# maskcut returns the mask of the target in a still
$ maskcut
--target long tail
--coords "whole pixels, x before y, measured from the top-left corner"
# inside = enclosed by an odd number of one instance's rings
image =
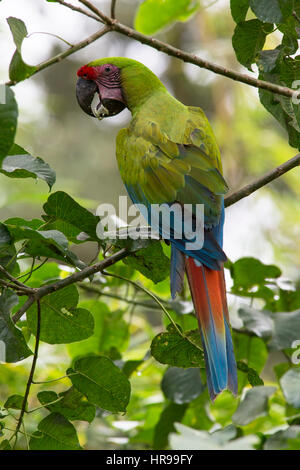
[[[196,264],[194,259],[190,257],[185,257],[185,266],[193,301],[201,333],[206,365],[208,389],[212,400],[223,390],[227,388],[237,395],[237,373],[229,322],[224,275],[223,268],[219,271],[211,269],[199,263]]]

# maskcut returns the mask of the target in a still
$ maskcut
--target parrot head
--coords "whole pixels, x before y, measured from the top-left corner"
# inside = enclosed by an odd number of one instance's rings
[[[120,57],[111,57],[93,61],[81,67],[77,72],[78,78],[76,88],[76,95],[78,103],[84,112],[91,116],[101,119],[116,115],[122,111],[125,107],[129,108],[132,112],[143,103],[154,90],[164,87],[157,77],[144,65],[134,60]]]

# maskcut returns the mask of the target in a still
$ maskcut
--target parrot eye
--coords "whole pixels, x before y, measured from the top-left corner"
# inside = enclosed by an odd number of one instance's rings
[[[111,71],[111,70],[110,66],[106,66],[105,68],[105,72],[107,72],[107,73]]]
[[[86,73],[84,74],[83,75],[84,78],[88,78],[88,76]]]

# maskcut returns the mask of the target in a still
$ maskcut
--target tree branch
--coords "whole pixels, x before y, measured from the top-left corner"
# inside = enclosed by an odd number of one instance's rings
[[[294,168],[300,165],[300,153],[295,156],[279,166],[267,173],[263,176],[257,179],[253,182],[249,184],[225,198],[225,207],[229,207],[238,201],[248,196],[257,190]]]
[[[73,274],[64,279],[58,281],[54,283],[45,285],[36,289],[32,289],[34,292],[34,294],[30,295],[27,300],[21,308],[16,312],[12,318],[15,323],[19,320],[29,307],[33,304],[35,300],[39,300],[44,296],[62,289],[74,283],[82,280],[104,270],[130,254],[125,248],[124,248],[119,251],[111,256],[91,266],[86,267],[80,271]]]
[[[106,15],[87,0],[78,0],[99,17],[103,22],[113,30],[123,35],[127,36],[151,47],[183,61],[211,71],[215,73],[254,87],[264,89],[274,93],[289,97],[298,97],[299,92],[290,88],[277,85],[272,83],[257,79],[248,75],[241,73],[235,71],[213,63],[203,59],[193,54],[181,50],[159,40],[145,35],[129,27]]]

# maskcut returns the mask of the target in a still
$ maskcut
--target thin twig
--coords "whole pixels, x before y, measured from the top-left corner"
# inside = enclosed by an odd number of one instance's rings
[[[23,277],[27,276],[28,274],[32,275],[32,273],[38,270],[47,262],[49,258],[45,258],[38,266],[33,269],[30,269],[30,271],[21,275],[16,278],[17,279],[21,279]],[[23,282],[26,282],[29,280],[27,278],[26,281]]]
[[[114,19],[115,19],[115,15],[116,17],[115,12],[116,4],[116,0],[112,0],[111,3],[111,18]]]
[[[300,23],[300,19],[296,12],[294,10],[292,14],[296,20]]]
[[[18,311],[13,315],[12,319],[14,323],[15,323],[20,320],[20,319],[23,315],[30,307],[34,302],[35,301],[35,297],[32,295],[31,294],[28,298]]]
[[[253,182],[247,185],[229,196],[225,198],[225,207],[228,207],[240,200],[248,196],[260,188],[264,186],[270,182],[278,178],[285,173],[296,167],[300,165],[300,153],[295,156],[279,166],[265,174],[265,175],[257,179]]]
[[[95,20],[99,22],[99,18],[98,17],[93,15],[87,11],[82,9],[62,0],[56,0],[56,2],[72,10],[80,13]],[[101,22],[103,23],[102,20]]]
[[[24,289],[26,291],[30,291],[33,290],[21,282],[19,281],[15,278],[1,265],[0,266],[0,270],[7,279],[8,279],[20,289]]]
[[[40,302],[41,301],[37,300],[37,319],[36,338],[34,354],[30,372],[26,387],[26,389],[22,405],[20,414],[16,428],[14,433],[16,437],[15,446],[17,441],[18,433],[23,422],[24,415],[26,410],[30,388],[32,383],[35,370],[38,357],[39,344],[40,340],[41,317],[41,307]]]
[[[87,283],[81,282],[80,281],[77,285],[84,290],[97,294],[100,296],[105,296],[114,299],[119,300],[126,303],[131,304],[134,306],[138,306],[146,308],[160,309],[160,307],[154,303],[154,302],[150,304],[145,302],[137,301],[123,297],[120,295],[107,292],[103,291],[96,286],[91,285]]]

